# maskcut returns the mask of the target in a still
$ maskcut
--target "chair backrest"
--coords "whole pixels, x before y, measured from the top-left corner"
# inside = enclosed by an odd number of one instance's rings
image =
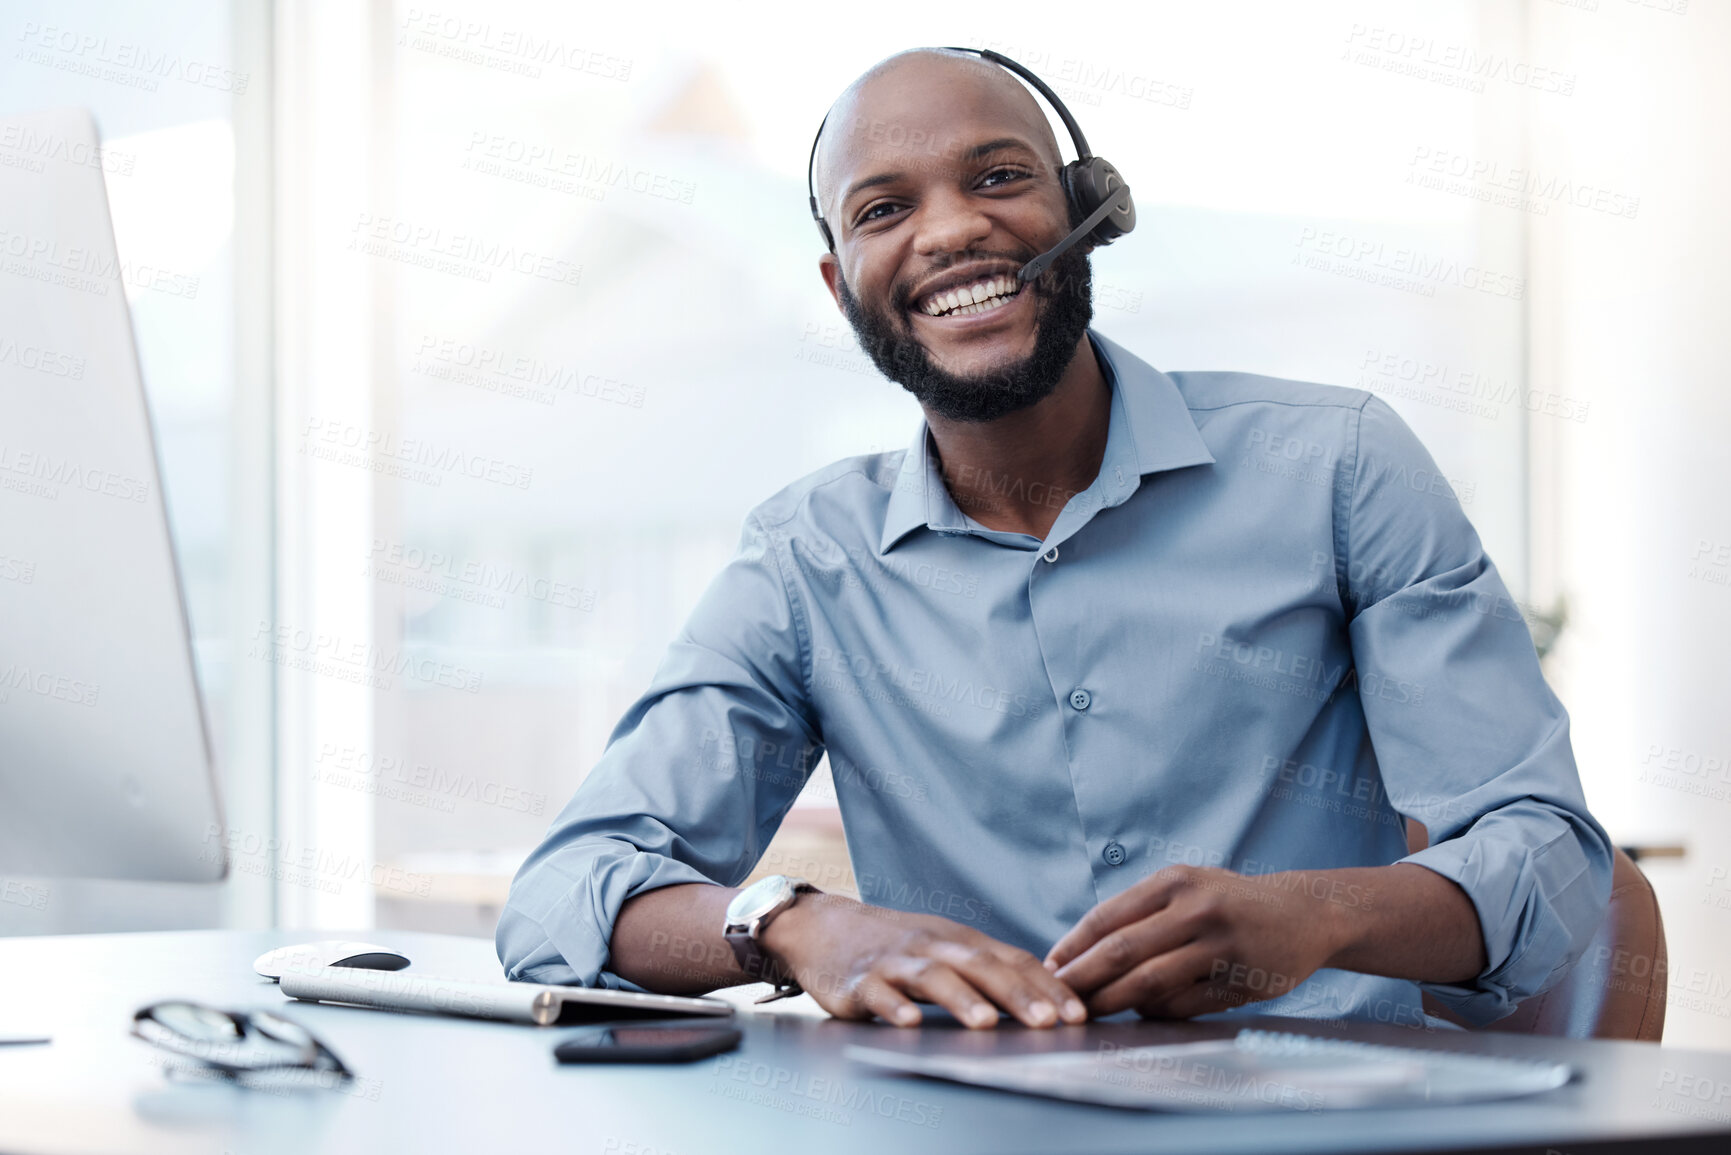
[[[1662,1034],[1667,998],[1667,950],[1661,915],[1652,886],[1635,862],[1622,849],[1615,849],[1610,904],[1605,919],[1578,963],[1558,984],[1521,1004],[1514,1013],[1481,1029],[1580,1038],[1594,1037],[1658,1042]],[[1428,835],[1422,824],[1408,822],[1408,845],[1413,852],[1428,844]],[[1427,995],[1424,1009],[1448,1020],[1462,1022]]]

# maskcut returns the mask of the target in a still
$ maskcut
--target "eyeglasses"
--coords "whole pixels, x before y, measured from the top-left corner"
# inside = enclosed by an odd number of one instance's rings
[[[300,1025],[270,1012],[245,1013],[221,1010],[186,1001],[167,1001],[149,1005],[136,1012],[130,1033],[146,1042],[228,1078],[242,1080],[262,1074],[266,1076],[313,1072],[338,1083],[353,1078],[352,1072],[328,1046]]]

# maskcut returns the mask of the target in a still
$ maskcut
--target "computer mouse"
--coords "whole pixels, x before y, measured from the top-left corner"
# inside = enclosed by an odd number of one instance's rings
[[[255,972],[264,977],[279,981],[284,972],[289,970],[304,971],[333,966],[392,971],[403,969],[410,965],[410,960],[405,956],[388,948],[364,942],[332,940],[278,947],[259,956],[254,963]]]

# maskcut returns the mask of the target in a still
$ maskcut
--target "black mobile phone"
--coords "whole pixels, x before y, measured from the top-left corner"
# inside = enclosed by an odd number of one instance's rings
[[[740,1044],[742,1034],[735,1028],[706,1025],[636,1026],[617,1025],[589,1028],[568,1037],[555,1046],[554,1054],[559,1063],[669,1063],[688,1062],[733,1050]]]

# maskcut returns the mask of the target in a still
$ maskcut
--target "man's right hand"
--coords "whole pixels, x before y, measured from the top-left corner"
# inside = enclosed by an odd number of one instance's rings
[[[761,934],[761,943],[823,1008],[840,1019],[868,1019],[875,1015],[897,1026],[915,1026],[922,1020],[915,1000],[941,1005],[970,1029],[996,1026],[1001,1009],[1031,1028],[1086,1021],[1089,1012],[1073,990],[1053,976],[1034,955],[942,917],[894,911],[826,893],[807,893],[769,922]]]

